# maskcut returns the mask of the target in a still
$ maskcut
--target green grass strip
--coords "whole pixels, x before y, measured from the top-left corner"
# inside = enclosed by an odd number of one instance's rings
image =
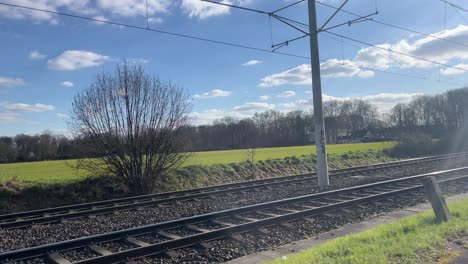
[[[428,211],[417,215],[405,218],[396,223],[384,224],[362,233],[345,236],[325,243],[313,248],[300,253],[289,255],[268,263],[271,264],[279,263],[283,264],[304,263],[321,263],[357,264],[370,263],[374,264],[395,263],[435,263],[438,259],[446,257],[450,255],[445,245],[448,239],[468,235],[468,200],[451,204],[449,207],[453,217],[453,221],[449,223],[436,223],[434,215],[432,211]]]
[[[56,161],[48,161],[0,164],[0,184],[15,179],[26,182],[47,184],[54,183],[62,183],[80,180],[86,178],[87,172],[83,170],[74,170],[71,165],[75,165],[77,160],[60,160]],[[225,151],[216,151],[194,152],[191,158],[184,164],[185,166],[194,165],[200,165],[204,166],[218,164],[229,164],[242,162],[246,160],[246,155],[245,150],[227,150]],[[256,161],[262,161],[270,159],[282,159],[288,157],[294,157],[307,156],[315,153],[315,146],[298,146],[297,147],[257,148]],[[328,154],[344,154],[350,152],[356,152],[379,151],[391,147],[396,143],[392,142],[378,142],[376,143],[365,143],[328,145]]]

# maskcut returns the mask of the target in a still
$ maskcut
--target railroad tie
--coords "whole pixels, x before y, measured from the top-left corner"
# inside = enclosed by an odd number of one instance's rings
[[[55,264],[71,264],[73,263],[63,257],[58,253],[52,253],[47,256],[48,260]]]
[[[97,253],[102,256],[105,256],[110,255],[113,253],[97,245],[91,245],[90,244],[89,249]]]
[[[178,239],[182,238],[181,237],[173,234],[171,234],[167,232],[160,230],[161,231],[157,231],[156,233],[161,236],[171,240]]]
[[[132,245],[134,245],[138,247],[145,247],[150,245],[150,244],[137,239],[134,237],[128,237],[124,240],[128,243]]]

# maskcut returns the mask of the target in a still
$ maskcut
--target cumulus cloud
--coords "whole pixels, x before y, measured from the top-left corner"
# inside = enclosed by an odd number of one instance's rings
[[[24,80],[20,78],[15,78],[1,77],[0,75],[0,88],[3,87],[11,87],[23,85],[25,84]]]
[[[323,95],[323,101],[329,101],[333,100],[340,101],[358,99],[368,101],[376,106],[380,112],[387,112],[391,110],[396,104],[401,103],[407,103],[416,97],[424,94],[421,93],[379,93],[377,94],[361,96],[345,97],[340,97],[325,95]]]
[[[247,118],[251,116],[251,115],[239,112],[240,111],[226,111],[218,109],[211,109],[207,110],[195,112],[192,112],[190,115],[194,122],[194,124],[199,125],[210,124],[214,121],[222,118],[228,116],[240,119]]]
[[[198,125],[212,123],[214,120],[219,119],[225,116],[225,112],[221,110],[217,109],[209,109],[211,110],[207,110],[199,112],[192,112],[190,116],[194,119],[194,123]]]
[[[256,65],[262,63],[262,61],[258,60],[250,60],[242,64],[244,66],[251,66]]]
[[[275,105],[274,104],[270,104],[263,102],[249,102],[242,105],[234,107],[234,110],[242,112],[258,112],[275,109]]]
[[[33,1],[29,0],[5,0],[4,2],[12,4],[21,5],[39,9],[49,10],[55,12],[62,10],[65,10],[84,15],[94,14],[96,11],[90,4],[90,0],[58,0],[54,1],[46,0],[37,0]],[[59,20],[55,14],[46,12],[40,12],[29,10],[6,6],[0,6],[0,16],[17,20],[30,20],[36,23],[44,23],[57,24]]]
[[[466,71],[462,70],[463,68],[468,70],[468,64],[458,64],[454,65],[457,68],[448,68],[440,69],[440,73],[443,75],[453,75],[462,74]],[[460,69],[461,67],[462,69]]]
[[[148,15],[153,16],[157,14],[165,14],[170,12],[170,7],[174,5],[174,1],[166,0],[148,0],[148,9],[146,7],[146,1],[122,0],[98,0],[94,1],[86,0],[37,0],[33,1],[29,0],[6,0],[3,2],[14,4],[27,6],[29,7],[57,12],[63,11],[70,12],[82,15],[92,16],[93,18],[106,21],[107,19],[104,14],[117,17],[123,17],[146,16],[146,12],[148,11]],[[52,13],[44,12],[39,12],[6,6],[0,6],[0,17],[4,17],[17,20],[30,20],[36,23],[44,23],[57,24],[60,17]],[[95,24],[100,24],[103,22],[95,22]],[[154,20],[150,22],[155,22],[158,20]]]
[[[228,91],[217,89],[213,89],[215,90],[201,94],[196,94],[195,93],[194,98],[206,99],[208,98],[221,97],[226,97],[231,95],[232,93]]]
[[[149,15],[153,15],[157,13],[167,13],[173,1],[168,0],[148,0],[148,10],[146,7],[146,1],[124,0],[118,0],[120,1],[112,0],[97,0],[97,6],[102,10],[112,13],[113,15],[125,17],[140,16],[146,16],[147,10]]]
[[[92,17],[101,20],[106,21],[108,17],[136,17],[141,16],[145,17],[148,13],[150,23],[160,23],[164,20],[159,16],[175,13],[176,8],[191,18],[205,19],[212,16],[226,15],[230,13],[230,7],[199,1],[201,0],[183,0],[179,1],[163,0],[150,0],[146,1],[142,0],[98,0],[94,1],[88,0],[57,0],[53,1],[49,0],[6,0],[3,2],[52,11],[50,12],[37,12],[29,10],[6,6],[0,6],[0,17],[19,20],[30,20],[36,23],[42,23],[59,24],[59,16],[52,12],[69,12]],[[232,4],[244,6],[250,4],[253,0],[224,0],[220,3]],[[94,24],[103,24],[98,21]]]
[[[267,76],[261,79],[260,87],[273,87],[287,84],[300,85],[312,84],[311,68],[310,64],[303,64],[294,68]],[[362,70],[354,62],[347,60],[342,60],[332,59],[325,62],[321,63],[321,73],[322,77],[338,78],[343,77],[350,77],[355,76],[364,78],[373,76],[374,74],[372,71]]]
[[[40,53],[41,52],[35,51],[31,51],[29,55],[30,59],[35,60],[39,60],[43,59],[47,57],[48,56]]]
[[[297,100],[292,102],[284,103],[280,104],[279,106],[290,109],[295,108],[293,109],[304,110],[311,110],[312,108],[312,104],[311,100],[307,100],[301,99],[302,100]]]
[[[43,112],[55,110],[55,106],[51,105],[41,104],[39,103],[33,104],[17,103],[14,103],[10,104],[5,104],[4,107],[7,110],[13,111],[32,112]]]
[[[375,47],[366,47],[358,50],[355,57],[349,60],[345,60],[331,59],[321,63],[321,76],[327,78],[359,77],[364,78],[373,77],[375,73],[371,70],[365,70],[365,68],[373,68],[379,70],[385,70],[394,67],[405,69],[406,68],[431,68],[439,65],[433,63],[415,58],[416,57],[447,64],[457,61],[468,59],[468,50],[465,46],[444,42],[431,37],[425,37],[415,40],[409,40],[403,39],[394,43],[383,43],[375,45]],[[260,87],[272,87],[287,84],[300,85],[311,84],[311,68],[309,64],[303,64],[294,68],[267,76],[261,79]],[[445,39],[453,42],[464,43],[468,43],[468,26],[464,25],[460,25],[452,29],[445,31]],[[440,73],[446,75],[461,74],[468,70],[468,64],[460,63],[452,67],[441,69]],[[411,55],[412,57],[407,56],[396,53],[389,50]],[[444,32],[436,32],[432,35],[442,34]]]
[[[230,7],[201,1],[199,0],[182,0],[180,7],[183,13],[187,14],[191,18],[205,19],[212,16],[217,16],[230,14]],[[223,0],[218,2],[226,4],[232,4],[240,6],[244,6],[250,4],[253,0]]]
[[[282,98],[287,98],[295,96],[297,94],[293,91],[286,91],[282,93],[277,95],[277,97]]]
[[[258,98],[262,101],[267,101],[272,98],[270,97],[272,96],[265,95],[263,95]]]
[[[422,95],[422,93],[379,93],[377,94],[361,96],[354,96],[342,97],[323,94],[322,97],[323,102],[332,101],[342,101],[358,99],[368,101],[376,106],[380,112],[387,112],[391,110],[396,104],[401,103],[407,103],[416,97]],[[308,111],[313,109],[313,101],[311,96],[309,99],[305,100],[303,99],[281,104],[277,105],[280,107],[285,108],[290,110],[293,109]]]
[[[444,37],[448,42],[427,36],[416,40],[411,40],[403,39],[395,43],[383,43],[376,46],[381,48],[367,47],[359,50],[354,60],[359,66],[376,68],[381,69],[387,69],[392,67],[407,68],[426,68],[435,67],[439,65],[430,62],[388,51],[388,49],[398,52],[421,58],[446,64],[453,60],[459,60],[468,59],[468,49],[464,46],[455,44],[450,42],[468,43],[468,26],[464,25],[460,25],[455,28],[440,32],[436,32],[430,35],[437,35],[444,34]],[[460,65],[460,68],[468,69],[465,65]],[[451,70],[448,71],[450,75]]]
[[[69,71],[78,69],[82,68],[99,66],[105,62],[110,60],[110,57],[89,51],[79,50],[67,50],[57,57],[53,59],[48,60],[48,67],[52,69]]]
[[[73,82],[67,81],[65,81],[61,83],[62,86],[69,87],[73,87],[74,86]]]
[[[200,1],[201,0],[182,0],[181,4],[181,8],[183,12],[192,18],[194,17],[198,18],[203,19],[213,16],[225,15],[230,13],[230,8],[226,6],[219,5]],[[232,4],[231,1],[224,0],[220,3]]]

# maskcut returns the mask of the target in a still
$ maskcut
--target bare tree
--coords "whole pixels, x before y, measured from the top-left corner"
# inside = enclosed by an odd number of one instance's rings
[[[84,137],[83,145],[86,152],[86,157],[98,157],[80,160],[79,166],[94,173],[99,173],[115,175],[122,178],[130,193],[150,193],[154,191],[162,177],[171,170],[182,164],[189,156],[185,142],[187,129],[189,122],[190,103],[187,93],[181,87],[148,75],[141,66],[124,64],[117,67],[114,74],[106,73],[99,74],[89,88],[78,94],[73,101],[70,127],[76,136]]]
[[[256,164],[256,156],[257,152],[256,148],[252,147],[251,148],[245,149],[246,161],[248,168],[249,174],[249,178],[253,180],[254,179],[256,178],[257,169]]]

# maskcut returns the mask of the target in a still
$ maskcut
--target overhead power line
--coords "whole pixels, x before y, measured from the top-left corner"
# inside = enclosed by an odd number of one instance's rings
[[[456,66],[443,63],[428,59],[419,57],[409,54],[397,51],[389,48],[385,48],[381,46],[364,41],[360,40],[350,37],[332,32],[328,31],[323,31],[325,32],[332,35],[339,37],[341,37],[348,40],[375,48],[390,52],[404,56],[419,60],[430,63],[446,67],[451,68],[457,69],[463,71],[468,71],[468,69]]]
[[[35,11],[48,13],[63,16],[95,22],[117,26],[159,33],[178,37],[191,39],[200,41],[207,42],[229,46],[251,50],[257,51],[277,54],[286,56],[299,58],[306,59],[310,59],[310,57],[294,54],[281,52],[277,52],[267,49],[234,43],[218,40],[211,39],[185,34],[173,32],[165,30],[150,28],[118,22],[93,18],[84,16],[61,12],[19,5],[0,2],[0,5],[18,8]]]
[[[333,35],[337,36],[359,43],[375,48],[384,50],[390,52],[394,53],[414,59],[430,63],[446,67],[460,70],[466,72],[468,69],[463,68],[455,65],[451,65],[420,57],[391,49],[386,48],[373,44],[360,40],[342,35],[331,32],[327,30],[319,29],[318,32],[326,32]],[[256,13],[270,15],[270,13],[262,10],[247,8],[231,4],[224,3],[211,0],[200,0],[202,1],[211,3],[235,8]],[[275,17],[275,15],[271,15],[278,20],[299,31],[307,35],[306,32],[289,23],[282,17]],[[283,42],[272,46],[277,49],[276,46],[282,47],[288,45],[290,42],[304,38],[306,36],[301,36],[288,41]],[[343,10],[342,7],[346,4],[348,0],[347,0],[338,8],[336,10],[331,17],[332,18],[339,12]],[[301,25],[308,28],[309,25],[294,20],[288,19],[288,20]],[[322,28],[327,25],[330,20],[329,18],[324,24]],[[366,18],[371,15],[365,16],[360,16],[360,18]],[[319,4],[320,2],[315,1]]]
[[[430,34],[406,27],[400,26],[385,22],[374,19],[369,19],[371,22],[389,27],[390,27],[405,31],[415,34],[417,34],[447,42],[448,43],[459,45],[463,46],[468,47],[468,44],[462,43],[455,41],[438,37],[432,34]],[[335,10],[339,8],[323,2],[316,1],[317,4],[331,8]],[[358,17],[362,17],[359,14],[342,9],[340,11],[344,13]],[[443,0],[439,0],[441,1],[450,4],[449,2]]]
[[[20,5],[0,2],[0,5],[40,12],[84,20],[128,28],[142,30],[150,32],[163,34],[178,37],[190,39],[233,47],[238,48],[274,54],[310,60],[310,57],[301,55],[274,51],[262,48],[240,44],[217,40],[184,34],[169,31],[150,28],[139,26],[118,22],[99,19],[57,11],[42,9]],[[358,69],[367,70],[409,78],[435,81],[424,77],[377,69],[369,67],[366,67],[344,64],[345,66]],[[328,63],[344,65],[341,63],[330,61],[321,60],[321,62],[328,62]],[[296,21],[303,26],[307,26],[309,25]],[[290,19],[286,19],[293,22],[294,20]],[[305,0],[297,2],[303,2]],[[446,82],[448,84],[452,84],[447,82]]]

